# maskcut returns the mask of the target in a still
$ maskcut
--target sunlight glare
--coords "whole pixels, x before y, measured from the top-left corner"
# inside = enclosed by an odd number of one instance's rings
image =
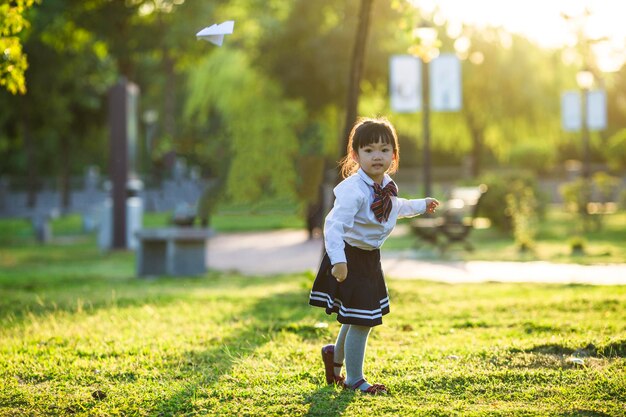
[[[610,0],[537,0],[515,1],[481,0],[468,1],[464,0],[413,0],[412,4],[439,20],[443,18],[456,29],[465,23],[482,27],[488,26],[501,27],[512,33],[521,34],[545,48],[558,48],[570,45],[576,41],[575,32],[580,25],[584,25],[583,31],[591,39],[607,38],[607,41],[598,43],[593,49],[597,57],[600,68],[605,71],[616,71],[626,60],[626,27],[623,23],[623,18],[626,14],[626,2],[618,2]],[[586,10],[590,13],[586,19],[582,17]],[[500,40],[504,47],[509,42]],[[565,20],[564,15],[573,17]],[[452,28],[452,34],[457,32]]]

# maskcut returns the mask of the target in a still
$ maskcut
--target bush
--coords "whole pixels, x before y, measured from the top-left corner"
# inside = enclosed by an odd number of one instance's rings
[[[569,239],[569,243],[572,255],[584,255],[586,244],[586,240],[582,237],[578,235],[574,236]]]
[[[518,172],[500,173],[492,172],[481,176],[480,181],[488,186],[488,190],[481,200],[479,210],[479,215],[490,219],[493,225],[500,230],[510,233],[514,233],[514,222],[513,217],[518,208],[514,207],[509,207],[509,205],[519,203],[525,206],[530,204],[535,215],[540,219],[544,217],[547,205],[547,196],[539,190],[538,184],[534,176],[525,172],[516,171]],[[533,196],[534,201],[532,204],[520,201],[520,195]],[[509,195],[513,195],[513,197],[506,197]],[[523,208],[526,210],[531,208]]]
[[[538,202],[533,188],[520,179],[516,179],[511,184],[510,190],[506,196],[506,214],[511,217],[513,235],[516,243],[520,251],[525,252],[534,248],[534,241],[537,229],[537,210]]]
[[[592,176],[593,188],[593,196],[598,202],[605,203],[615,201],[616,195],[617,190],[619,185],[619,178],[610,175],[605,172],[597,172]]]
[[[567,211],[574,213],[586,214],[586,204],[590,197],[590,187],[583,178],[578,178],[573,181],[564,184],[560,186],[560,191]]]
[[[566,210],[578,214],[584,231],[588,231],[594,228],[599,231],[602,227],[603,214],[602,210],[594,212],[592,203],[601,207],[606,205],[616,199],[616,193],[619,183],[619,179],[602,172],[598,172],[592,176],[591,180],[580,178],[562,185],[560,191],[564,201]]]

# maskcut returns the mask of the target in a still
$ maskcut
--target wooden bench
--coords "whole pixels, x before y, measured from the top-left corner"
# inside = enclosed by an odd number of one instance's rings
[[[156,229],[145,229],[138,231],[136,235],[139,243],[137,253],[137,276],[187,276],[204,274],[207,270],[206,260],[207,252],[207,240],[213,234],[212,230],[188,227],[172,227]]]
[[[604,217],[607,215],[616,213],[618,208],[617,203],[613,202],[595,201],[591,201],[586,204],[586,208],[585,215],[583,219],[584,225],[586,229],[589,227],[596,231],[603,229]]]
[[[438,217],[421,217],[416,219],[411,222],[411,228],[414,234],[420,238],[436,246],[443,252],[453,243],[460,243],[464,244],[465,249],[469,251],[473,250],[473,246],[467,239],[472,229],[473,229],[480,200],[482,196],[487,190],[487,186],[483,184],[476,187],[458,187],[451,190],[448,200],[443,205],[439,212],[443,214]],[[443,240],[439,239],[443,236]]]

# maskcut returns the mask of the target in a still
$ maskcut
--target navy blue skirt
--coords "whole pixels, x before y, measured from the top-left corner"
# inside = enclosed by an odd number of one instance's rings
[[[331,274],[332,265],[326,253],[323,258],[311,291],[309,301],[310,305],[324,308],[327,314],[337,313],[337,322],[345,324],[352,324],[371,327],[382,324],[382,317],[389,313],[389,297],[381,266],[379,250],[364,250],[351,246],[346,243],[345,248],[348,270],[347,279],[340,283]]]

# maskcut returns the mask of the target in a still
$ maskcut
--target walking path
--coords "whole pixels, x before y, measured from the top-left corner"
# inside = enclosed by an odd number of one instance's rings
[[[436,261],[412,259],[414,252],[410,251],[397,252],[385,251],[383,245],[382,256],[382,265],[387,277],[403,279],[422,279],[454,283],[483,282],[534,282],[568,284],[572,283],[602,285],[626,285],[626,264],[597,265],[589,266],[543,262],[500,262],[478,261]],[[225,271],[235,271],[247,275],[265,275],[311,271],[316,271],[322,255],[322,239],[309,240],[306,231],[298,230],[280,230],[276,231],[217,234],[209,240],[208,263],[210,269]]]

